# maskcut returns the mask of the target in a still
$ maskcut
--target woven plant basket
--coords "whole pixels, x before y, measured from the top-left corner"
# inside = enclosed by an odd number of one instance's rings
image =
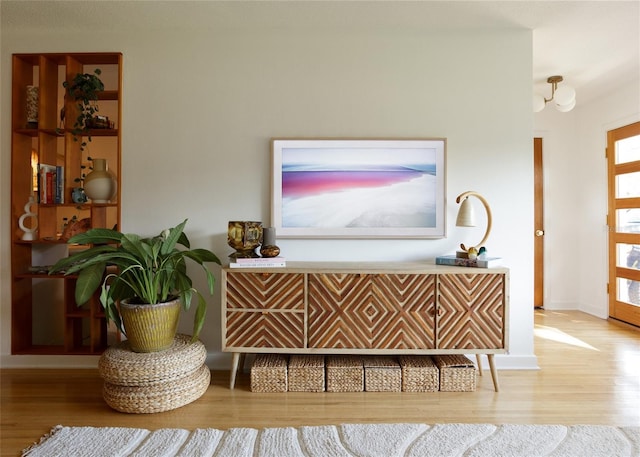
[[[125,300],[120,303],[120,312],[122,316],[125,332],[132,351],[145,353],[165,350],[172,345],[176,334],[181,308],[181,304],[179,298],[168,302],[153,305],[147,304],[132,304]]]
[[[180,379],[170,379],[163,383],[146,386],[123,386],[105,382],[103,388],[103,396],[106,403],[115,410],[127,413],[156,413],[171,410],[189,404],[202,396],[207,390],[210,383],[210,371],[206,365],[202,365],[199,369],[190,375]]]
[[[199,341],[191,342],[191,336],[179,334],[175,337],[172,345],[166,350],[152,353],[136,353],[131,351],[129,341],[124,341],[115,346],[108,347],[100,357],[98,365],[100,376],[108,383],[124,386],[148,386],[165,383],[169,380],[176,380],[192,374],[204,364],[207,354],[205,346]]]

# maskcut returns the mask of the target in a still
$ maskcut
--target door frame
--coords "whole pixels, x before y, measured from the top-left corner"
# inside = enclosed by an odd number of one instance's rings
[[[540,309],[544,308],[544,205],[544,185],[543,162],[543,139],[540,137],[534,137],[533,145],[534,167],[534,303],[534,308]]]

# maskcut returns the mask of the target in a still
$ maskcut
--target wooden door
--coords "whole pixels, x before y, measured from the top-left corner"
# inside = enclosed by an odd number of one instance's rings
[[[506,346],[504,339],[506,292],[506,279],[504,274],[470,274],[442,274],[438,276],[438,291],[436,336],[438,349],[500,349]]]
[[[640,327],[640,121],[608,132],[607,156],[608,162],[608,219],[609,233],[609,317]]]
[[[309,347],[314,348],[393,349],[434,349],[435,276],[426,274],[365,274],[323,273],[308,275],[308,329]]]
[[[544,308],[544,223],[543,162],[543,145],[542,138],[534,138],[534,308]]]

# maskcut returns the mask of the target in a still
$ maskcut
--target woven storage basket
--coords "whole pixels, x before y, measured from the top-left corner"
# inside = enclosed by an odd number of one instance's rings
[[[357,356],[326,356],[326,388],[327,392],[362,392],[364,389],[364,376],[363,363],[361,357]]]
[[[109,406],[118,411],[128,413],[156,413],[171,410],[189,404],[202,396],[208,389],[210,382],[210,371],[206,365],[202,365],[199,369],[186,377],[174,380],[169,380],[163,383],[145,386],[123,386],[105,382],[103,388],[103,397]]]
[[[286,356],[278,354],[257,354],[251,368],[251,392],[285,392],[288,390],[287,369],[287,360]]]
[[[402,372],[402,391],[409,392],[435,392],[439,390],[439,372],[438,368],[430,356],[412,356],[408,355],[398,357]]]
[[[401,390],[402,380],[401,368],[395,358],[388,356],[368,356],[363,358],[365,386],[365,391],[374,392],[398,392]]]
[[[289,357],[288,372],[288,390],[299,392],[323,392],[325,389],[325,369],[324,356],[320,355],[293,355]]]
[[[435,362],[440,372],[440,391],[459,392],[476,391],[476,369],[472,361],[462,355],[444,355],[435,357]]]
[[[116,346],[112,346],[105,351],[100,358],[98,366],[100,375],[106,382],[123,386],[147,386],[164,383],[169,380],[176,380],[192,374],[202,366],[206,358],[206,347],[199,341],[190,344],[191,336],[178,334],[175,338],[171,347],[163,351],[148,353],[137,353],[131,351],[128,341],[124,341]]]

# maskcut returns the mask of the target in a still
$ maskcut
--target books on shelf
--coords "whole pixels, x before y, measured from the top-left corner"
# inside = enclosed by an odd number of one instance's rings
[[[64,203],[64,166],[57,166],[41,163],[38,167],[38,203],[45,204],[60,204]]]
[[[230,262],[230,268],[263,268],[286,267],[286,258],[279,256],[276,257],[268,258],[267,257],[249,258],[239,258],[233,259],[236,261]]]
[[[444,265],[457,266],[481,268],[488,268],[500,266],[503,260],[499,257],[490,257],[471,259],[459,258],[454,255],[437,256],[435,260],[436,265]]]

